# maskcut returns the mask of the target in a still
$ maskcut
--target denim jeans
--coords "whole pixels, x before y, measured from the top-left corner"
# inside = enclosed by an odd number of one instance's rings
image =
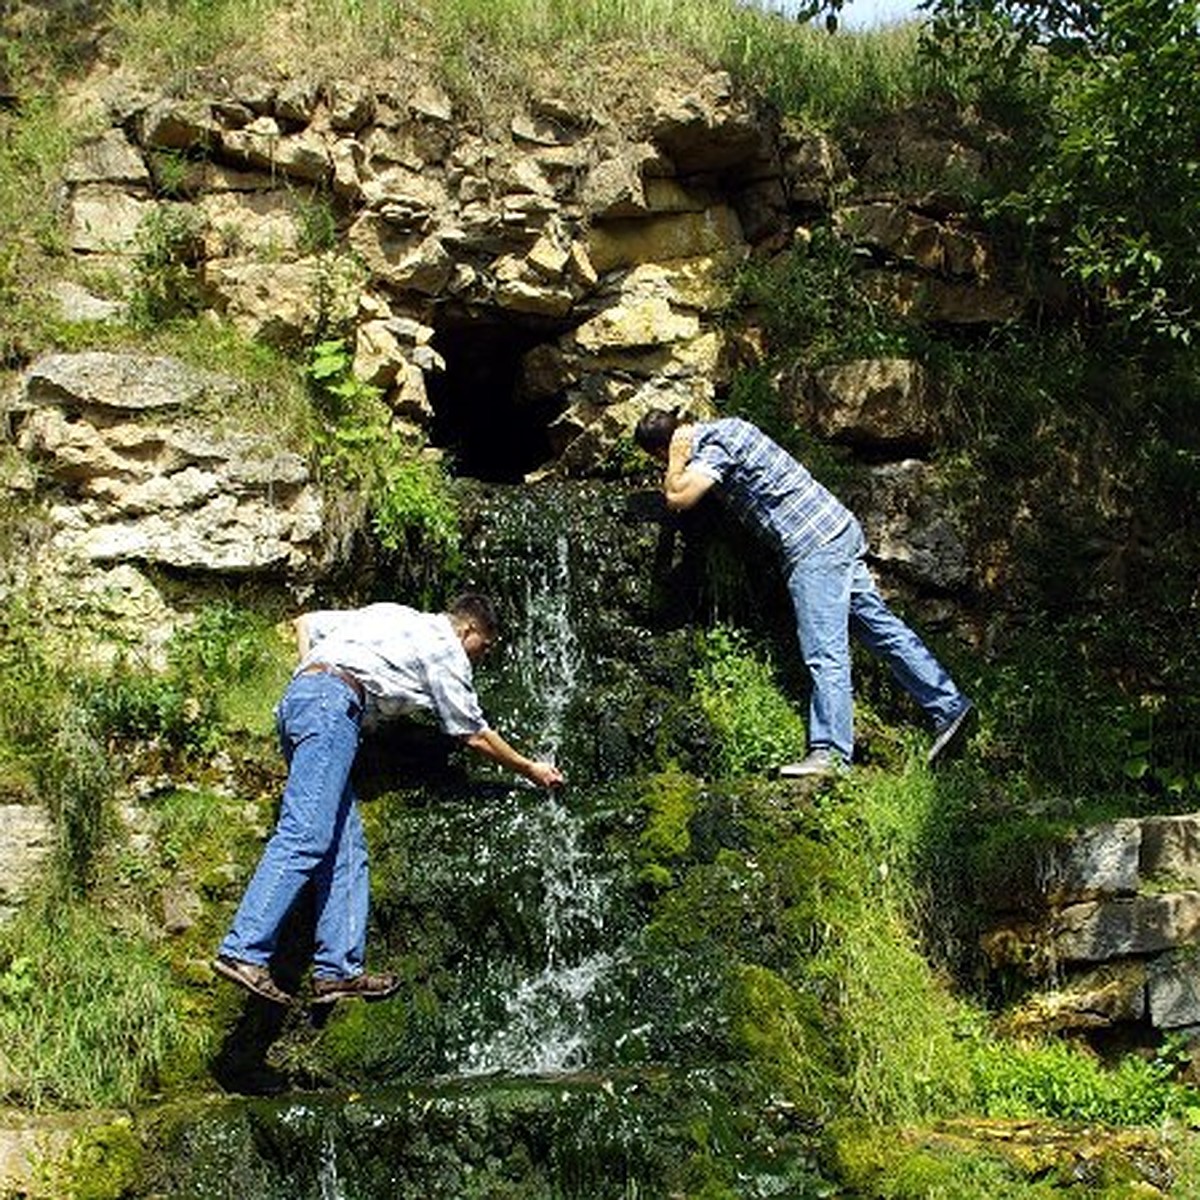
[[[316,911],[314,973],[319,978],[346,979],[363,973],[369,896],[367,849],[357,805],[349,780],[359,741],[360,705],[346,683],[326,673],[295,676],[285,692],[276,711],[280,745],[289,769],[279,817],[219,953],[240,960],[266,966],[275,950],[281,925],[306,884],[312,881]]]
[[[800,648],[812,680],[808,734],[809,746],[834,748],[849,762],[854,748],[850,637],[853,633],[875,655],[887,662],[896,678],[929,716],[935,728],[957,715],[969,703],[942,666],[915,633],[891,611],[877,589],[864,560],[866,543],[859,523],[853,518],[844,531],[825,545],[789,565],[787,582],[795,611]]]

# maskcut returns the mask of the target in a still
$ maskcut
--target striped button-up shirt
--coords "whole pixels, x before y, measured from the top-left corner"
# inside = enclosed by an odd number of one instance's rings
[[[323,610],[305,614],[304,621],[311,644],[296,673],[317,662],[354,673],[367,692],[369,717],[389,717],[421,709],[433,711],[444,731],[453,736],[469,736],[488,729],[474,686],[472,665],[448,615],[423,612],[397,603],[377,603],[353,610]]]
[[[853,518],[849,510],[827,489],[813,478],[807,469],[754,425],[737,417],[698,423],[693,427],[691,454],[688,468],[713,479],[717,491],[739,517],[779,548],[787,562],[796,561],[829,541],[843,531]]]

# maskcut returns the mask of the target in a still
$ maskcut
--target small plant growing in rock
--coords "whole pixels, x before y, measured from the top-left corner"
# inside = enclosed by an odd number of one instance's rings
[[[197,216],[185,206],[156,206],[143,219],[136,234],[135,283],[129,303],[130,323],[141,328],[152,328],[197,313],[202,305],[194,268],[200,230]]]
[[[439,466],[402,442],[390,428],[388,410],[379,390],[354,376],[352,349],[344,338],[325,339],[314,346],[308,368],[318,408],[327,422],[321,434],[321,465],[364,494],[370,509],[371,528],[381,547],[415,563],[425,563],[417,583],[428,582],[426,575],[455,566],[459,541],[457,510],[445,486]]]

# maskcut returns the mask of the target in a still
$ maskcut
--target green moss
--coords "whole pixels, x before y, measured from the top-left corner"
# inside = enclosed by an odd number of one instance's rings
[[[815,996],[801,993],[778,974],[756,964],[745,964],[736,971],[730,989],[730,1003],[736,1043],[760,1067],[769,1083],[808,1116],[825,1119],[835,1110],[842,1090],[826,1013]]]
[[[132,1121],[127,1118],[119,1118],[109,1123],[84,1127],[75,1132],[62,1152],[49,1155],[40,1162],[36,1171],[38,1190],[33,1194],[57,1200],[116,1200],[137,1194],[144,1170],[144,1149]]]
[[[984,1196],[1015,1200],[1048,1200],[1052,1197],[1102,1197],[1113,1200],[1162,1194],[1156,1184],[1168,1173],[1169,1151],[1161,1135],[1147,1131],[1108,1131],[1094,1127],[1067,1128],[1023,1122],[1005,1125],[993,1122],[964,1120],[933,1128],[897,1128],[842,1121],[832,1123],[825,1131],[824,1169],[856,1195],[887,1200],[972,1200]]]
[[[672,764],[668,769],[651,777],[642,795],[647,814],[647,822],[638,842],[637,857],[648,867],[662,868],[663,863],[676,862],[686,857],[691,847],[689,824],[696,810],[699,787],[698,781]]]

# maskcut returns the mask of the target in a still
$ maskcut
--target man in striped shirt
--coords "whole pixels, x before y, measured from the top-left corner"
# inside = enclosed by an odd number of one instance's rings
[[[365,973],[365,948],[369,893],[366,843],[350,779],[364,717],[390,716],[419,709],[432,710],[443,730],[476,752],[548,789],[564,782],[556,765],[526,758],[486,722],[473,686],[473,666],[495,641],[499,623],[488,599],[471,593],[457,599],[446,613],[424,613],[400,604],[378,603],[354,610],[309,612],[296,620],[301,661],[276,711],[280,743],[289,768],[278,821],[213,965],[218,974],[275,1003],[288,1004],[293,997],[275,982],[269,967],[284,919],[306,884],[314,884],[316,915],[312,994],[314,1003],[325,1004],[344,998],[383,999],[399,987],[394,975]]]
[[[812,681],[808,726],[809,754],[800,762],[780,767],[783,776],[822,776],[849,768],[854,750],[850,633],[854,633],[873,653],[887,661],[897,679],[930,717],[935,734],[928,756],[930,764],[962,743],[974,708],[918,636],[893,613],[882,598],[865,563],[866,544],[858,519],[793,457],[750,422],[734,418],[682,424],[676,411],[654,410],[644,416],[634,432],[639,446],[665,464],[663,490],[667,505],[673,511],[687,510],[712,489],[780,555],[796,618],[799,644]]]

